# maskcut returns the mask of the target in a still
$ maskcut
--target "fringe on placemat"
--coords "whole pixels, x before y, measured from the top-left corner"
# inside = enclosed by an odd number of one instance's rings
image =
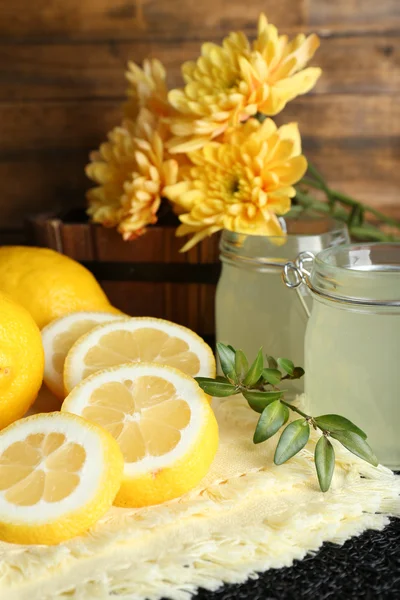
[[[340,544],[368,529],[381,530],[387,525],[391,516],[400,516],[400,478],[382,466],[375,468],[354,456],[334,441],[336,458],[335,476],[330,490],[324,494],[319,491],[313,461],[313,451],[317,438],[314,432],[307,447],[283,466],[275,467],[272,460],[274,443],[253,446],[249,434],[257,417],[236,398],[222,404],[218,414],[222,441],[212,472],[199,488],[181,499],[156,507],[141,509],[112,509],[95,528],[85,535],[55,547],[35,546],[16,546],[0,543],[0,598],[6,600],[157,600],[164,598],[174,600],[188,600],[201,587],[211,591],[227,583],[241,583],[265,570],[290,566],[293,562],[318,551],[324,542]]]
[[[73,544],[68,548],[61,546],[55,554],[32,553],[28,548],[1,562],[0,573],[0,594],[2,598],[1,579],[11,572],[24,571],[25,586],[11,585],[4,597],[8,600],[135,600],[169,598],[173,600],[189,600],[199,587],[214,591],[225,583],[240,583],[268,569],[286,567],[319,549],[325,540],[340,544],[368,529],[381,530],[389,523],[389,516],[400,516],[399,496],[400,479],[384,468],[374,469],[366,466],[361,478],[357,463],[344,476],[346,480],[340,488],[322,495],[309,488],[295,490],[278,481],[266,487],[266,474],[261,470],[211,487],[199,497],[192,499],[181,523],[168,526],[167,521],[175,516],[178,507],[172,503],[160,508],[159,530],[157,543],[150,547],[142,536],[130,539],[129,515],[125,520],[126,531],[117,533],[115,527],[117,520],[121,529],[121,514],[111,518],[88,540]],[[190,524],[191,535],[182,531],[194,515],[210,521],[208,532],[203,531],[198,522],[195,528]],[[144,511],[141,532],[151,535]],[[36,568],[41,560],[44,568],[39,576]],[[63,567],[64,560],[69,563],[68,568]]]

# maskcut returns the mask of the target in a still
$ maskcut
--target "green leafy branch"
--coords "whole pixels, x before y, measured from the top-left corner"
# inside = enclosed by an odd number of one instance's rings
[[[308,172],[296,187],[295,203],[290,212],[291,216],[295,216],[305,211],[317,213],[334,218],[347,224],[352,237],[360,240],[390,242],[400,240],[400,221],[393,218],[340,192],[329,187],[325,180],[318,170],[309,161],[308,166]],[[311,193],[310,189],[319,191],[324,193],[325,199],[321,200]],[[398,230],[398,234],[388,233],[382,230],[382,226],[388,226],[392,229]],[[373,217],[377,224],[368,221],[368,216]]]
[[[328,438],[334,438],[352,453],[376,467],[378,462],[366,440],[367,436],[361,429],[347,419],[339,415],[331,414],[313,417],[305,413],[285,399],[285,390],[278,387],[286,380],[300,379],[304,374],[302,367],[296,367],[290,359],[266,357],[268,366],[265,366],[263,352],[261,348],[254,362],[250,366],[244,352],[218,342],[217,349],[224,376],[218,376],[214,379],[202,377],[195,378],[202,389],[208,394],[215,397],[226,397],[241,393],[252,409],[260,415],[253,437],[254,444],[263,443],[277,433],[289,420],[290,410],[302,417],[291,422],[282,430],[274,455],[274,463],[280,466],[304,448],[309,439],[311,427],[320,431],[322,435],[316,445],[314,458],[320,488],[324,493],[329,489],[333,475],[335,463],[334,447]]]

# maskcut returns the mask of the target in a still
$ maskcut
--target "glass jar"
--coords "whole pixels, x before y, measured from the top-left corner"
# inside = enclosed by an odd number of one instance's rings
[[[337,413],[349,418],[366,431],[370,444],[381,463],[393,469],[400,469],[400,367],[400,244],[386,244],[352,245],[322,251],[315,259],[308,282],[314,299],[305,339],[305,375],[306,400],[311,415]]]
[[[344,224],[328,219],[306,217],[286,221],[287,237],[253,236],[224,231],[222,235],[220,247],[220,256],[222,263],[222,271],[217,288],[216,299],[216,334],[217,340],[243,350],[250,360],[254,359],[260,347],[274,356],[290,358],[298,365],[304,365],[304,340],[307,318],[297,297],[284,287],[281,280],[282,269],[287,261],[294,259],[301,251],[311,251],[316,253],[328,247],[349,242],[347,230]],[[303,390],[302,379],[291,383],[292,392],[296,393]],[[307,296],[306,286],[299,289],[301,295]]]

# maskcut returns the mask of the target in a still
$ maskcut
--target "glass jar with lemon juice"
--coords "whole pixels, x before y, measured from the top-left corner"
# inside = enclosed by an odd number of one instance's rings
[[[344,246],[325,250],[316,257],[308,281],[313,301],[311,315],[307,325],[305,344],[305,387],[308,412],[313,415],[332,413],[340,414],[357,423],[368,435],[368,441],[381,463],[393,469],[400,469],[400,243]]]
[[[281,280],[282,269],[286,262],[295,258],[301,251],[311,251],[317,253],[323,249],[350,241],[344,224],[328,219],[307,217],[286,220],[287,236],[275,237],[244,235],[228,231],[223,231],[220,247],[221,251],[222,271],[216,293],[216,340],[243,350],[250,359],[254,358],[260,347],[266,352],[278,357],[290,358],[298,365],[304,365],[304,341],[307,318],[297,297],[284,287]],[[302,392],[303,380],[297,380],[286,385],[292,393]],[[304,285],[299,291],[305,302],[309,301],[306,288]]]

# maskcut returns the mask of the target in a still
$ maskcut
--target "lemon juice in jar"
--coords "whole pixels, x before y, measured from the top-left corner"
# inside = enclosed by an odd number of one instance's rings
[[[305,384],[308,409],[311,415],[338,413],[357,423],[368,435],[368,441],[381,463],[393,469],[400,469],[400,302],[400,244],[371,244],[338,248],[324,251],[318,255],[314,263],[310,279],[313,301],[311,316],[307,326],[305,345]]]
[[[276,237],[244,235],[228,231],[223,231],[220,247],[221,251],[222,271],[216,293],[216,326],[217,340],[243,350],[250,360],[254,359],[260,347],[273,356],[290,358],[299,366],[304,365],[304,340],[307,318],[297,297],[284,287],[281,280],[282,270],[286,262],[295,258],[300,251],[312,251],[316,253],[325,248],[348,242],[348,233],[344,224],[328,219],[306,217],[286,221],[287,236]],[[287,382],[286,387],[293,393],[303,392],[302,379],[291,382]],[[304,285],[299,291],[307,299],[307,291]]]

